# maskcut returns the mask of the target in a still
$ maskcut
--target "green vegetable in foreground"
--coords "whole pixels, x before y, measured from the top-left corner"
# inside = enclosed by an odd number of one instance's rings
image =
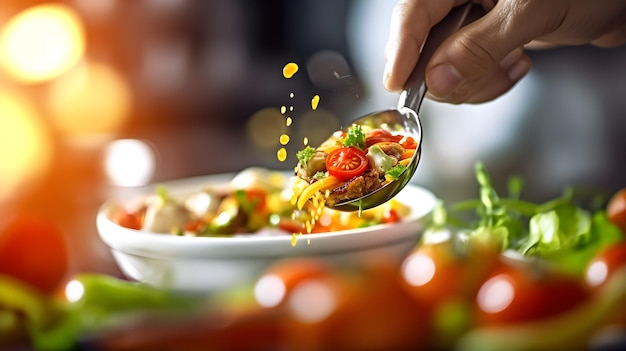
[[[93,332],[101,332],[133,321],[135,317],[149,315],[155,318],[170,318],[177,315],[187,316],[202,309],[206,302],[203,298],[187,296],[102,274],[83,274],[76,276],[67,286],[68,301],[42,294],[29,286],[11,277],[0,275],[0,349],[5,331],[16,333],[21,331],[27,333],[32,347],[37,350],[70,350],[76,348],[78,341]],[[4,325],[13,320],[12,316],[16,316],[19,320],[17,326]]]
[[[496,192],[485,166],[480,162],[475,165],[475,173],[479,188],[479,198],[454,204],[447,212],[447,225],[457,228],[468,240],[499,248],[502,251],[514,251],[526,258],[536,257],[548,260],[561,270],[577,275],[581,275],[586,265],[593,255],[603,248],[622,239],[621,231],[608,220],[604,209],[592,212],[575,205],[572,189],[567,189],[561,197],[544,203],[534,203],[521,200],[522,182],[520,178],[512,178],[509,182],[509,195],[503,198]],[[461,220],[469,209],[475,211],[473,221]]]

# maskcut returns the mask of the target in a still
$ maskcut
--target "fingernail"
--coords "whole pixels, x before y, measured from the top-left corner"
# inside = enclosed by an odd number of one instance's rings
[[[507,74],[510,80],[514,82],[518,81],[519,80],[528,72],[530,68],[530,63],[525,60],[520,60],[515,63],[508,69]]]
[[[462,77],[456,68],[448,64],[440,64],[431,69],[429,74],[430,78],[428,81],[429,85],[428,88],[431,94],[435,96],[444,97],[451,93],[454,89],[461,81]]]

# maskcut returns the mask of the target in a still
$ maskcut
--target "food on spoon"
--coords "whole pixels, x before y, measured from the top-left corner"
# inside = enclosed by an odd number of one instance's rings
[[[308,146],[297,153],[298,163],[294,170],[298,178],[294,187],[295,202],[298,209],[302,209],[307,201],[319,192],[324,193],[323,201],[331,207],[339,203],[356,199],[379,189],[400,176],[414,155],[418,146],[414,138],[379,128],[370,128],[355,124],[345,131],[337,131],[331,137],[316,148]]]

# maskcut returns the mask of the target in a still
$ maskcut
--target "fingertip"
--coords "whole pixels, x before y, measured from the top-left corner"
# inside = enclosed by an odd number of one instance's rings
[[[527,74],[530,69],[530,60],[526,59],[527,58],[522,58],[515,63],[510,66],[507,71],[507,75],[511,82],[517,82]]]

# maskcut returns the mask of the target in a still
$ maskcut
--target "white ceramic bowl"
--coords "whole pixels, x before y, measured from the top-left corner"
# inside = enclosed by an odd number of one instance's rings
[[[377,225],[360,229],[297,236],[296,246],[292,245],[292,236],[209,237],[176,236],[128,229],[117,224],[110,219],[119,208],[119,203],[112,200],[104,204],[97,215],[97,229],[102,240],[110,247],[115,260],[124,274],[130,278],[163,288],[192,292],[212,292],[251,282],[272,262],[284,258],[312,256],[322,256],[334,260],[354,260],[365,254],[386,254],[401,260],[415,246],[423,231],[423,218],[429,214],[435,205],[436,199],[432,193],[420,187],[409,184],[395,197],[401,202],[409,206],[411,214],[398,223]],[[164,183],[171,195],[190,193],[205,186],[227,184],[234,174],[222,174],[183,179]]]

